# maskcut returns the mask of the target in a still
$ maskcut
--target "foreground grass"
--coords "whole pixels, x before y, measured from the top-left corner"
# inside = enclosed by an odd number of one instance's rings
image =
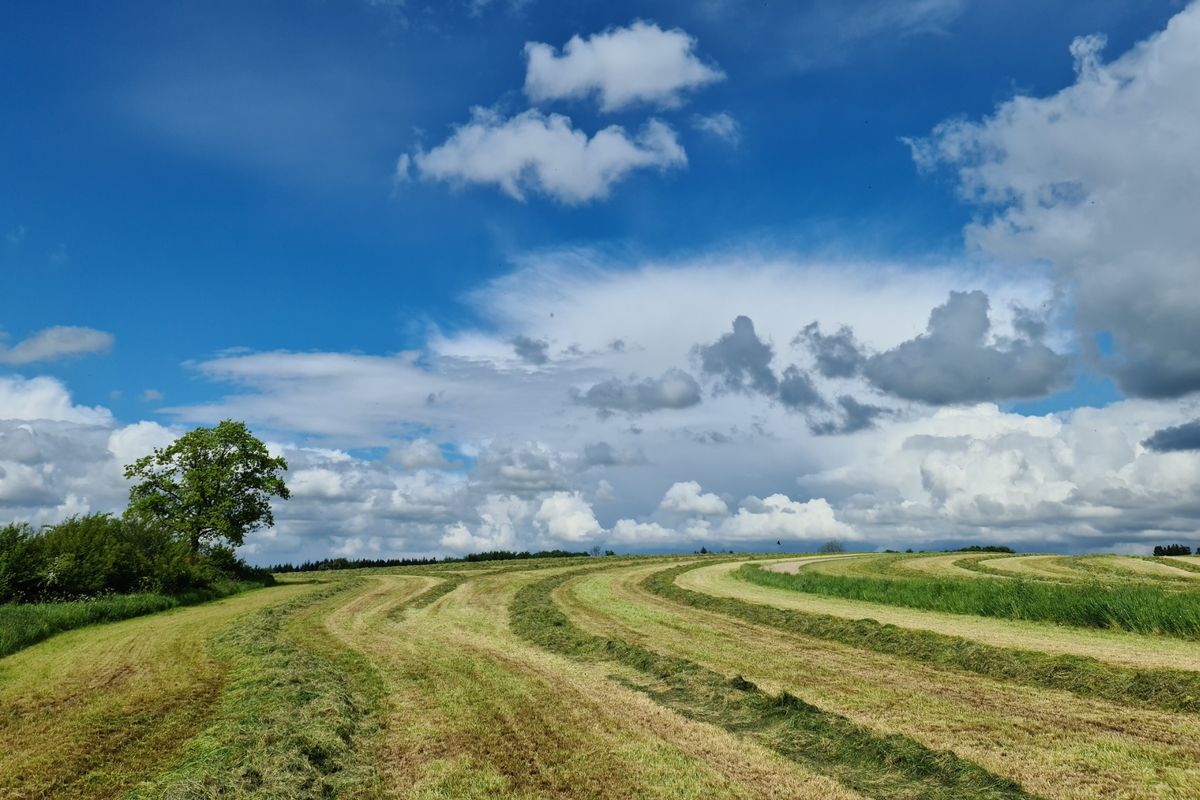
[[[508,627],[509,603],[520,586],[536,579],[536,570],[496,569],[454,576],[454,590],[437,583],[418,596],[412,575],[371,575],[377,586],[328,618],[329,627],[378,666],[388,686],[389,719],[380,750],[388,795],[419,800],[475,798],[483,800],[580,797],[597,800],[704,798],[729,800],[753,797],[798,800],[848,800],[859,797],[823,777],[805,774],[780,758],[664,711],[643,695],[608,681],[604,669],[563,659],[514,636]]]
[[[612,661],[637,670],[652,679],[646,689],[655,699],[683,715],[710,723],[762,744],[865,795],[878,798],[1011,798],[1028,796],[1020,786],[950,752],[930,750],[909,736],[878,734],[839,715],[828,713],[785,692],[772,696],[740,677],[731,679],[683,658],[664,655],[621,640],[588,634],[573,624],[553,601],[552,592],[574,576],[569,573],[534,582],[519,590],[511,607],[511,626],[516,633],[548,650],[583,660]]]
[[[1200,592],[1179,592],[1137,583],[1111,584],[1065,584],[1013,579],[1005,581],[915,577],[899,578],[828,574],[805,570],[790,574],[767,570],[749,563],[738,570],[737,577],[759,585],[835,597],[953,613],[1054,623],[1085,628],[1113,629],[1200,640]]]
[[[1080,696],[1177,712],[1200,712],[1200,673],[1185,670],[1137,669],[1108,664],[1093,658],[994,646],[964,638],[927,631],[881,624],[871,619],[849,619],[828,615],[810,614],[691,591],[676,584],[676,577],[706,565],[693,563],[652,573],[641,585],[654,594],[696,608],[714,611],[795,634],[842,643],[884,654],[900,656],[936,666],[967,671],[993,679],[1067,691]]]
[[[252,589],[262,588],[261,584],[227,581],[208,589],[176,595],[145,593],[107,596],[85,601],[23,604],[11,603],[0,605],[0,657],[4,657],[59,633],[93,624],[124,620],[177,607],[202,603]]]
[[[211,642],[212,655],[229,665],[231,678],[207,727],[186,744],[175,765],[142,785],[131,798],[286,798],[367,797],[381,794],[373,741],[379,729],[383,690],[378,674],[362,656],[342,646],[321,626],[322,619],[360,583],[349,578],[282,605],[267,608],[226,628]]]
[[[209,638],[238,618],[275,604],[284,603],[310,590],[306,585],[247,592],[209,603],[67,632],[0,660],[0,797],[104,798],[118,796],[170,762],[184,742],[205,725],[218,703],[227,678],[226,664],[208,648]]]

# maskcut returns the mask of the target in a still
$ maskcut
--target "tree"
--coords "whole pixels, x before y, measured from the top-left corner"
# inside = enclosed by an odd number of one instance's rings
[[[841,553],[845,551],[845,549],[841,542],[837,540],[830,540],[820,546],[817,551],[820,554],[830,554]]]
[[[291,495],[280,474],[288,469],[283,457],[271,457],[264,443],[251,434],[244,423],[225,419],[213,428],[199,427],[181,437],[167,447],[158,449],[124,468],[126,478],[139,481],[131,488],[129,513],[157,521],[187,541],[194,556],[203,544],[224,540],[234,547],[243,545],[246,533],[275,524],[269,500],[273,497],[288,499]]]

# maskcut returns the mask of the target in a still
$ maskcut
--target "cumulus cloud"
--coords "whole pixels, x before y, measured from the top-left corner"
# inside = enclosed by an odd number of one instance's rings
[[[612,378],[590,386],[585,392],[572,388],[571,397],[577,403],[595,408],[604,413],[619,411],[631,414],[639,414],[668,409],[681,409],[693,406],[701,402],[701,393],[699,385],[691,375],[679,369],[668,369],[658,378],[652,378],[623,380]]]
[[[477,458],[474,476],[476,481],[494,489],[517,494],[530,494],[563,489],[568,483],[569,467],[560,452],[541,443],[531,442],[520,445],[492,445],[485,449]]]
[[[4,334],[0,333],[0,364],[21,365],[66,359],[110,351],[115,340],[112,334],[87,327],[63,326],[54,326],[36,332],[11,346],[7,346]]]
[[[451,466],[439,446],[434,442],[426,438],[421,437],[394,446],[389,449],[387,456],[389,462],[398,465],[407,470],[413,470],[426,468],[443,469]]]
[[[527,363],[540,366],[548,362],[549,358],[547,351],[549,346],[547,342],[520,335],[512,340],[513,349],[517,356]]]
[[[789,365],[784,371],[782,378],[778,385],[778,394],[780,402],[787,408],[795,410],[803,410],[824,407],[826,404],[810,375],[794,365]]]
[[[1169,427],[1156,431],[1144,441],[1144,445],[1151,450],[1158,452],[1200,451],[1200,420],[1193,420],[1183,424]]]
[[[602,441],[587,444],[584,448],[581,468],[586,469],[593,467],[608,467],[646,464],[647,460],[642,452],[636,451],[630,452],[619,450],[606,441]]]
[[[478,522],[473,532],[462,520],[445,527],[440,544],[455,553],[463,553],[496,550],[514,550],[519,548],[520,529],[533,514],[534,506],[532,502],[514,495],[490,494],[476,508]]]
[[[1073,84],[1047,97],[1018,96],[999,105],[991,116],[979,121],[953,120],[939,124],[929,137],[911,142],[916,163],[926,169],[944,165],[955,171],[962,196],[980,207],[984,214],[967,228],[968,241],[997,256],[1019,261],[1046,260],[1053,265],[1063,285],[1071,288],[1078,324],[1085,337],[1110,336],[1112,350],[1096,348],[1095,359],[1130,396],[1175,398],[1200,389],[1200,285],[1200,226],[1195,225],[1195,209],[1200,206],[1200,151],[1190,137],[1200,116],[1200,5],[1192,3],[1177,14],[1165,28],[1107,64],[1101,59],[1104,36],[1081,36],[1070,45],[1077,75]]]
[[[862,439],[846,465],[801,480],[810,491],[826,494],[839,508],[840,517],[863,532],[886,530],[897,544],[912,545],[935,542],[1000,541],[1013,544],[1086,549],[1128,545],[1145,552],[1156,539],[1194,532],[1200,524],[1200,508],[1194,500],[1200,487],[1200,455],[1184,452],[1158,452],[1139,443],[1183,414],[1195,416],[1195,407],[1183,409],[1132,399],[1100,409],[1086,408],[1038,418],[1003,412],[991,404],[940,409],[929,417],[893,423],[868,440]]]
[[[736,119],[726,112],[720,112],[710,115],[693,115],[692,120],[692,126],[697,130],[726,142],[735,147],[739,145],[741,140],[741,127]]]
[[[74,404],[67,388],[58,380],[47,377],[24,378],[16,375],[0,376],[0,419],[15,420],[43,420],[94,425],[109,425],[112,421],[111,412],[101,407],[85,407]]]
[[[742,502],[736,514],[724,520],[717,531],[726,541],[754,541],[771,540],[812,541],[829,539],[858,540],[862,538],[853,528],[837,519],[833,509],[827,501],[821,498],[798,502],[783,494],[774,494],[765,498],[749,497]]]
[[[559,53],[548,43],[530,42],[525,45],[527,64],[525,93],[534,102],[582,98],[596,94],[601,111],[609,112],[640,103],[674,108],[682,103],[684,93],[723,79],[724,75],[720,70],[703,62],[695,53],[696,39],[680,29],[664,30],[653,23],[636,21],[627,27],[610,29],[584,39],[577,35],[572,37]]]
[[[679,532],[653,521],[643,522],[623,518],[616,522],[606,540],[611,545],[645,548],[677,546],[684,539]]]
[[[823,376],[829,378],[848,378],[858,374],[865,360],[864,354],[851,329],[843,324],[834,334],[822,334],[819,323],[814,322],[807,325],[793,341],[794,344],[805,344],[813,355],[817,371]]]
[[[841,414],[831,419],[812,420],[809,427],[816,435],[841,435],[854,433],[871,428],[875,423],[876,419],[891,413],[888,408],[861,402],[850,395],[840,395],[837,399],[836,405]]]
[[[926,333],[885,352],[871,356],[864,365],[864,374],[881,391],[907,399],[937,405],[1043,396],[1063,384],[1069,361],[1038,341],[1020,338],[990,342],[989,299],[983,291],[968,292],[952,292],[947,302],[931,311]]]
[[[471,121],[457,128],[447,140],[433,149],[403,156],[397,164],[397,178],[407,178],[411,168],[421,179],[459,184],[495,185],[512,198],[523,201],[529,193],[542,194],[568,205],[579,205],[607,197],[613,187],[636,169],[666,169],[687,165],[687,156],[673,128],[658,119],[650,119],[634,136],[620,126],[609,126],[590,136],[572,126],[571,119],[559,114],[545,114],[533,108],[510,118],[503,118],[493,110],[473,108]]]
[[[773,348],[758,337],[752,319],[742,314],[734,319],[732,332],[724,334],[715,342],[709,345],[699,346],[697,350],[704,373],[718,378],[727,389],[735,391],[756,391],[773,396],[778,389],[778,380],[771,367]]]
[[[1011,477],[988,462],[1003,450],[978,446],[941,470],[892,443],[895,434],[940,411],[922,403],[882,397],[861,376],[826,378],[803,338],[792,363],[824,399],[824,405],[792,410],[781,401],[791,373],[779,346],[765,363],[779,386],[772,396],[753,390],[710,393],[693,405],[630,417],[624,409],[648,408],[655,391],[628,390],[679,366],[698,342],[710,344],[733,332],[727,324],[741,312],[753,317],[754,339],[762,346],[791,341],[802,324],[815,319],[823,333],[848,328],[864,357],[900,347],[964,281],[961,270],[815,263],[784,256],[768,259],[727,252],[688,262],[613,263],[583,252],[531,256],[514,272],[467,295],[482,326],[432,336],[425,351],[388,356],[345,353],[239,353],[197,364],[198,374],[230,389],[218,402],[172,410],[182,425],[236,417],[286,443],[296,470],[311,469],[306,496],[283,505],[274,539],[258,538],[259,558],[327,555],[334,536],[339,547],[356,538],[367,553],[373,537],[387,554],[448,553],[451,541],[468,550],[504,540],[521,549],[555,545],[533,516],[553,493],[577,493],[598,505],[592,515],[602,528],[590,541],[612,541],[619,520],[655,547],[719,546],[722,517],[692,516],[660,509],[665,488],[686,479],[721,497],[825,498],[838,520],[857,529],[871,545],[892,546],[925,529],[926,542],[958,535],[983,537],[984,515],[972,521],[948,477],[958,470],[1005,482]],[[1156,454],[1140,445],[1157,430],[1200,416],[1200,410],[1143,407],[1134,429],[1114,416],[1099,417],[1088,431],[1093,440],[1119,432],[1127,458],[1107,461],[1117,476],[1144,451],[1164,461],[1150,471],[1146,460],[1121,511],[1148,530],[1182,526],[1189,517],[1177,498],[1155,509],[1157,497],[1141,488],[1154,471],[1186,473],[1195,453]],[[1053,292],[1036,274],[982,273],[970,277],[990,297],[988,345],[1003,349],[1011,338],[1055,340],[1059,333],[1018,322],[1016,307],[1040,309]],[[515,337],[578,344],[578,351],[543,370],[513,369]],[[480,509],[491,495],[529,503],[528,515],[512,515],[511,538],[483,526]],[[456,466],[405,465],[398,452],[418,438],[462,456]],[[1062,546],[1126,540],[1123,529],[1067,527]],[[1048,505],[1028,511],[1021,536],[1058,524],[1060,508]],[[670,297],[695,313],[669,319],[645,312],[647,298]],[[382,445],[398,451],[378,461],[321,454]],[[597,406],[581,401],[590,388],[611,382],[591,397],[616,397]],[[934,505],[922,480],[922,467],[944,505]],[[1001,493],[982,484],[970,491],[987,499]],[[615,469],[645,453],[645,464]],[[859,464],[877,465],[870,475],[854,469]],[[751,386],[753,370],[743,371],[742,386]],[[850,537],[826,532],[811,541]],[[835,440],[821,433],[858,432]],[[943,426],[939,438],[959,436]],[[1093,458],[1085,449],[1071,458]]]
[[[659,506],[660,510],[683,514],[693,514],[705,516],[725,516],[728,512],[728,508],[725,502],[717,495],[713,493],[702,493],[700,484],[695,481],[674,483],[666,492]]]
[[[549,541],[557,543],[576,544],[588,542],[602,533],[602,529],[594,514],[591,506],[578,491],[571,492],[561,491],[552,494],[543,499],[533,519],[535,525]]]

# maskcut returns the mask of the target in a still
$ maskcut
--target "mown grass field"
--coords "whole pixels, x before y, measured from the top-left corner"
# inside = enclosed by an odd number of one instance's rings
[[[281,586],[64,632],[0,658],[0,798],[87,797],[184,798],[1195,798],[1200,790],[1200,560],[964,554],[803,557],[704,556],[553,559],[289,575]]]

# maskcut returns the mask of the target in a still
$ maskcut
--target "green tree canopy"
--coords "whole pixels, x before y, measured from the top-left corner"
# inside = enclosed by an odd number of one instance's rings
[[[153,519],[166,526],[188,541],[194,555],[203,543],[224,539],[233,546],[240,546],[248,532],[275,524],[269,500],[273,497],[288,498],[290,494],[281,474],[288,469],[283,457],[271,457],[264,443],[255,437],[242,422],[224,420],[212,428],[198,427],[169,445],[126,466],[125,477],[138,482],[131,488],[129,513]]]

